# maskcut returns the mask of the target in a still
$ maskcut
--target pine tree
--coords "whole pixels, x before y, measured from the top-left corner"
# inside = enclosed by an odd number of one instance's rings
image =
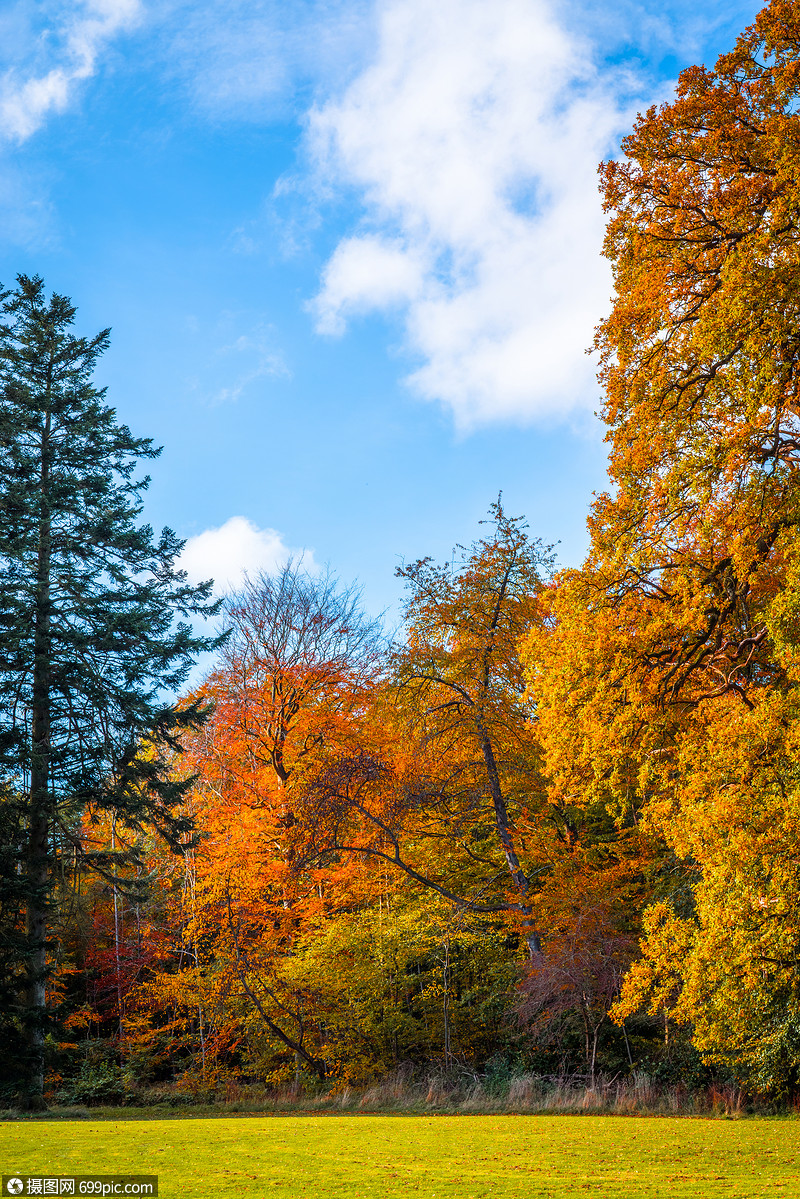
[[[19,275],[17,289],[0,293],[0,766],[6,788],[24,801],[25,847],[17,869],[26,909],[26,989],[20,1013],[27,1046],[24,1097],[29,1107],[43,1105],[48,911],[58,856],[67,847],[77,861],[114,874],[135,860],[135,847],[111,860],[94,855],[79,833],[85,809],[112,812],[131,829],[154,828],[176,851],[191,828],[179,808],[188,783],[175,780],[169,771],[183,731],[203,721],[200,704],[176,705],[171,698],[185,680],[197,653],[217,643],[194,634],[186,618],[216,611],[209,599],[211,582],[192,588],[174,564],[183,544],[168,528],[156,539],[150,526],[139,522],[148,478],[136,478],[136,465],[161,453],[150,439],[135,438],[91,381],[95,362],[108,344],[108,329],[87,340],[71,333],[76,311],[68,298],[53,294],[48,302],[41,278]]]

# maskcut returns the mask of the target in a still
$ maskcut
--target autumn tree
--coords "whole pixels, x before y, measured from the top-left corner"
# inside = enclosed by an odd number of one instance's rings
[[[308,1014],[314,1011],[314,989],[288,978],[281,964],[293,951],[299,936],[335,903],[336,887],[324,889],[322,879],[298,867],[307,834],[302,800],[303,780],[338,755],[353,752],[365,711],[384,670],[385,646],[380,624],[364,615],[357,589],[344,587],[328,572],[313,573],[294,560],[272,575],[264,573],[249,579],[224,600],[224,620],[231,633],[200,693],[214,704],[213,716],[189,741],[188,760],[198,776],[191,807],[205,837],[192,858],[192,910],[187,914],[184,899],[176,904],[184,944],[192,950],[181,968],[184,985],[199,993],[227,988],[227,1019],[260,1035],[306,1068],[323,1077],[327,1066],[317,1053]]]
[[[192,853],[194,910],[180,937],[191,945],[181,970],[141,988],[141,1001],[159,1010],[180,996],[187,1019],[200,996],[217,1034],[226,1026],[253,1069],[287,1081],[293,1069],[355,1082],[404,1058],[488,1054],[492,1036],[471,1011],[470,1001],[499,1022],[517,981],[517,929],[535,939],[529,902],[538,884],[524,872],[550,870],[540,818],[535,730],[524,697],[516,640],[534,617],[548,554],[496,505],[489,534],[445,569],[423,562],[403,569],[410,589],[406,646],[397,646],[388,665],[377,629],[361,616],[352,599],[291,563],[280,576],[259,578],[227,602],[232,635],[202,692],[217,703],[213,716],[192,740],[190,759],[199,776],[192,803],[204,838]],[[180,924],[184,898],[173,910]]]
[[[552,554],[537,540],[530,540],[524,520],[506,516],[500,497],[490,508],[491,532],[467,550],[457,550],[453,562],[440,566],[425,558],[397,569],[408,591],[405,613],[407,641],[396,657],[397,689],[413,710],[422,735],[444,755],[458,745],[467,750],[462,760],[455,754],[452,790],[464,780],[476,799],[475,820],[480,823],[483,805],[488,802],[498,846],[523,917],[528,916],[531,881],[523,866],[509,808],[516,812],[528,805],[536,777],[536,749],[531,730],[531,712],[526,706],[519,642],[535,620],[537,600],[543,585],[542,576],[552,568]],[[526,929],[532,953],[539,952],[539,937],[534,927]],[[474,835],[474,826],[460,830],[465,837]]]
[[[800,232],[798,217],[797,45],[800,11],[795,3],[771,3],[713,71],[694,66],[681,74],[675,102],[647,111],[623,144],[624,158],[604,165],[602,179],[609,221],[605,249],[613,265],[617,295],[612,312],[598,331],[615,494],[598,500],[592,520],[593,554],[620,610],[630,595],[638,611],[640,647],[652,690],[668,702],[694,701],[733,693],[749,706],[754,690],[772,685],[784,675],[767,630],[768,608],[797,554],[799,417],[798,392],[800,306],[795,281]]]
[[[528,642],[528,666],[551,785],[565,800],[605,802],[625,822],[663,840],[662,869],[646,919],[645,962],[632,971],[618,1014],[629,1012],[645,999],[687,1021],[706,1060],[738,1064],[755,1085],[784,1091],[799,1063],[794,1031],[798,982],[790,847],[797,787],[787,748],[795,737],[798,624],[799,303],[795,282],[800,241],[797,168],[800,7],[780,0],[767,6],[713,70],[695,66],[681,73],[675,100],[640,116],[620,158],[600,171],[609,221],[605,248],[614,270],[617,297],[597,336],[610,448],[611,490],[596,501],[590,518],[591,550],[583,568],[560,577],[543,631]]]
[[[427,557],[397,570],[406,584],[405,641],[394,653],[391,690],[393,743],[381,750],[340,757],[312,781],[307,792],[315,850],[320,854],[357,854],[389,863],[398,873],[452,902],[456,908],[494,915],[516,913],[533,953],[539,951],[539,936],[530,919],[531,879],[522,860],[521,838],[514,821],[528,819],[540,803],[536,737],[526,699],[517,642],[535,618],[543,574],[551,568],[551,552],[529,537],[523,520],[507,517],[499,500],[491,508],[491,532],[468,549],[458,548],[452,562],[440,566]]]
[[[87,340],[70,332],[76,311],[67,298],[54,294],[47,300],[41,279],[19,276],[16,290],[2,292],[0,330],[0,534],[0,623],[4,632],[0,666],[0,763],[13,795],[24,798],[26,831],[23,851],[27,932],[27,997],[21,1016],[27,1032],[26,1102],[41,1106],[46,1005],[48,906],[58,857],[66,849],[87,865],[114,871],[136,855],[121,848],[115,859],[95,854],[80,834],[81,815],[88,806],[118,814],[130,827],[153,826],[175,847],[188,826],[177,810],[187,786],[169,772],[183,732],[202,721],[202,705],[173,706],[167,698],[186,678],[196,652],[215,644],[175,618],[213,611],[208,605],[209,583],[192,589],[174,563],[183,545],[168,528],[156,540],[149,525],[139,523],[146,480],[134,477],[138,461],[159,455],[151,440],[133,437],[92,382],[92,371],[109,338],[106,330]]]
[[[602,1034],[609,1030],[611,1009],[620,996],[623,977],[633,957],[636,941],[629,908],[637,902],[635,875],[628,860],[607,859],[590,844],[587,849],[564,853],[536,900],[536,914],[546,929],[545,951],[525,964],[516,1014],[522,1027],[542,1046],[559,1046],[562,1072],[571,1057],[569,1041],[577,1036],[583,1043],[583,1060],[590,1083],[594,1087]],[[628,1045],[628,1065],[632,1063]]]
[[[231,633],[222,651],[221,663],[209,682],[217,705],[216,725],[237,729],[250,759],[269,772],[277,786],[286,786],[295,770],[312,754],[334,740],[357,706],[365,689],[377,678],[382,665],[383,641],[379,624],[363,615],[357,589],[342,587],[329,571],[313,575],[300,562],[290,561],[275,575],[263,573],[247,580],[224,600],[225,622]]]

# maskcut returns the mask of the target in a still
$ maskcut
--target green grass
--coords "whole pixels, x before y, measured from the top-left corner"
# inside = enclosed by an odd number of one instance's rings
[[[156,1120],[12,1121],[0,1125],[0,1164],[3,1173],[53,1174],[134,1172],[159,1174],[161,1199],[202,1196],[271,1197],[278,1199],[405,1199],[409,1196],[443,1199],[524,1199],[576,1196],[635,1197],[800,1196],[800,1121],[777,1118],[740,1119],[576,1116],[292,1116]]]

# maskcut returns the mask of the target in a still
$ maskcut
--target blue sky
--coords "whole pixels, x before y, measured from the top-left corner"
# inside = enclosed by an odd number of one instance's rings
[[[594,173],[599,158],[615,153],[637,110],[668,97],[680,67],[713,60],[755,16],[756,5],[718,0],[557,4],[532,0],[129,0],[5,0],[0,15],[0,280],[33,272],[78,304],[81,333],[112,325],[112,344],[97,375],[131,429],[165,445],[153,471],[147,516],[186,537],[189,572],[234,584],[243,569],[271,568],[293,550],[362,583],[372,613],[397,603],[396,564],[427,554],[446,559],[454,542],[469,542],[497,491],[569,565],[581,561],[590,494],[604,485],[605,454],[592,361],[584,352],[611,296],[610,275],[599,254],[603,226]]]

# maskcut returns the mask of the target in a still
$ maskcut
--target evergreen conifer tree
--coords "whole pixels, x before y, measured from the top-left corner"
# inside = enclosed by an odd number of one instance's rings
[[[184,544],[167,528],[156,539],[150,526],[139,522],[147,479],[135,477],[136,465],[161,453],[150,439],[135,438],[91,381],[96,360],[108,344],[108,329],[87,340],[70,332],[76,311],[68,298],[54,294],[47,300],[41,278],[19,275],[16,289],[0,293],[0,767],[4,788],[23,806],[24,846],[14,880],[7,878],[9,897],[21,896],[25,910],[25,992],[20,1005],[20,1024],[26,1046],[23,1092],[28,1106],[43,1105],[48,910],[59,852],[66,846],[81,864],[117,872],[122,858],[100,860],[80,838],[80,818],[86,808],[113,813],[131,828],[155,828],[176,851],[191,827],[179,808],[189,782],[174,781],[168,764],[180,747],[181,731],[202,721],[204,713],[199,703],[177,706],[170,698],[186,679],[196,654],[218,643],[193,634],[187,617],[216,611],[209,598],[211,582],[192,588],[174,563]]]

